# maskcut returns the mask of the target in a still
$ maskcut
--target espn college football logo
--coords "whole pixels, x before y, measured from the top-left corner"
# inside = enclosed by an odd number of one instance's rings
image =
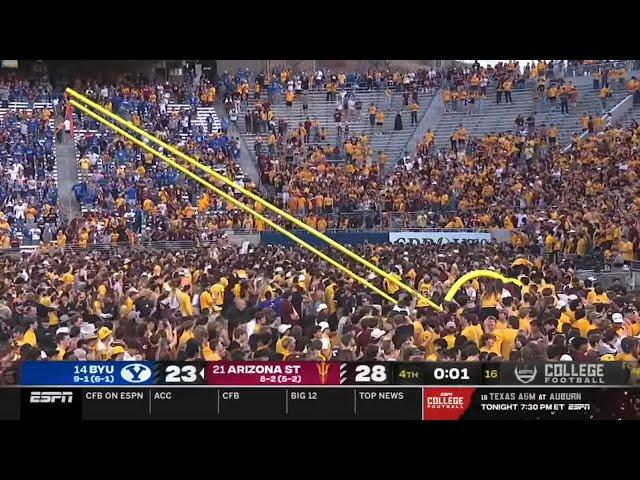
[[[424,420],[459,420],[469,407],[471,403],[472,396],[475,390],[474,388],[428,388],[424,390]]]
[[[514,373],[515,377],[520,383],[524,384],[528,384],[534,381],[536,377],[537,373],[537,369],[535,365],[532,366],[524,364],[518,364],[515,366]]]

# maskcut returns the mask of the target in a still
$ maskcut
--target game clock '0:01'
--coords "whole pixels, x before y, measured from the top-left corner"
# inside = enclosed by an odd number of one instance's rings
[[[432,364],[427,366],[427,374],[425,380],[427,383],[432,382],[436,384],[481,384],[480,368],[475,364],[468,362],[456,364]]]
[[[470,380],[468,368],[464,367],[459,368],[455,367],[449,367],[445,368],[441,367],[436,367],[433,372],[433,378],[436,380]]]

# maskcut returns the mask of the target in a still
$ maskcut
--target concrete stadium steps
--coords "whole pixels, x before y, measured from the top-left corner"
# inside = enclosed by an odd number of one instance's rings
[[[207,125],[206,120],[210,113],[213,114],[214,121],[213,124],[213,131],[219,131],[221,128],[221,123],[215,111],[214,107],[201,107],[203,106],[197,108],[197,113],[196,118],[192,120],[192,126],[202,126],[206,133],[207,130]],[[191,108],[189,104],[173,104],[171,103],[167,105],[167,112],[172,113],[190,109]],[[79,128],[74,131],[78,133],[92,132],[99,131],[96,129],[89,129]],[[77,118],[74,112],[74,118],[77,123]],[[188,137],[184,134],[180,135],[184,138]]]
[[[210,113],[213,115],[213,132],[217,132],[221,130],[221,122],[214,108],[215,107],[207,107],[199,106],[197,109],[196,119],[192,119],[192,127],[202,127],[205,132],[207,132],[207,124],[206,120]],[[178,112],[185,110],[190,110],[190,105],[186,104],[167,104],[167,112],[171,113]],[[181,138],[185,139],[189,136],[186,134],[180,134]]]
[[[640,105],[637,105],[629,110],[624,116],[615,123],[625,127],[629,126],[633,119],[640,124]]]
[[[384,90],[355,91],[356,98],[362,102],[362,109],[359,116],[353,116],[348,122],[351,135],[366,134],[369,138],[369,143],[375,155],[379,151],[386,152],[391,164],[401,155],[413,133],[416,126],[410,126],[410,107],[403,107],[403,100],[402,93],[395,92],[392,96],[390,109],[388,108]],[[317,119],[321,126],[326,127],[328,132],[327,141],[319,143],[310,142],[308,146],[335,146],[338,138],[336,122],[333,117],[335,110],[335,101],[326,101],[326,93],[322,91],[309,91],[309,106],[307,116],[303,112],[301,101],[297,98],[289,110],[282,99],[272,106],[276,120],[284,118],[288,122],[289,131],[296,129],[305,121],[307,117],[311,120]],[[385,111],[385,121],[383,127],[371,127],[369,123],[368,110],[372,103],[380,110]],[[257,135],[246,133],[244,117],[245,111],[239,114],[238,126],[252,154]],[[420,108],[418,112],[418,122],[422,118],[434,96],[420,93],[418,97]],[[403,125],[403,131],[394,131],[395,116],[398,111],[402,111]],[[267,135],[262,134],[264,141]],[[249,104],[255,104],[253,100]]]
[[[534,86],[528,86],[523,89],[517,89],[512,92],[513,103],[496,105],[496,95],[495,86],[489,86],[482,114],[466,115],[462,113],[449,112],[444,114],[435,132],[437,148],[448,148],[450,144],[449,137],[458,128],[460,124],[464,125],[472,137],[482,137],[488,134],[510,131],[516,132],[515,120],[519,113],[526,119],[534,110],[534,104],[532,94]],[[551,110],[549,105],[544,106],[542,110],[535,113],[536,127],[545,124],[547,128],[552,124],[557,125],[559,132],[559,144],[569,143],[572,134],[581,132],[581,117],[584,112],[596,115],[600,115],[602,111],[598,90],[593,89],[590,77],[585,80],[581,77],[568,77],[576,86],[579,91],[579,100],[576,108],[570,107],[569,114],[561,114],[559,99],[555,110]],[[626,89],[617,88],[606,102],[608,111],[627,96]]]

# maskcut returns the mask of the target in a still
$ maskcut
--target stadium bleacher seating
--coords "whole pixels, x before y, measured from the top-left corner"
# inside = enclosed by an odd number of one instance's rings
[[[561,114],[559,102],[555,110],[551,111],[549,106],[544,107],[542,111],[534,111],[533,93],[534,85],[529,84],[524,89],[514,89],[512,95],[514,102],[507,104],[496,104],[496,88],[491,84],[487,89],[487,96],[482,114],[466,115],[460,111],[444,113],[435,131],[436,137],[435,144],[436,148],[447,148],[450,144],[449,138],[461,123],[472,137],[480,137],[493,133],[516,131],[515,120],[520,113],[525,119],[534,112],[536,127],[545,124],[548,129],[552,123],[558,128],[559,132],[558,140],[560,144],[566,144],[570,142],[571,135],[582,131],[580,120],[584,113],[596,115],[602,114],[601,104],[598,96],[599,90],[593,90],[591,77],[569,77],[565,80],[573,82],[579,92],[579,101],[577,107],[570,109],[569,114]],[[624,99],[628,94],[625,89],[617,88],[607,102],[608,110]]]

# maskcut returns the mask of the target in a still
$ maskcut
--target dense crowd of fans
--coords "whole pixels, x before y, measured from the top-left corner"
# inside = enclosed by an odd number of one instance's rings
[[[500,360],[523,361],[548,360],[619,360],[635,362],[638,354],[639,298],[616,281],[606,290],[592,278],[579,281],[570,262],[553,263],[541,256],[521,257],[514,248],[498,244],[394,245],[358,245],[354,250],[445,307],[442,314],[405,295],[393,281],[384,280],[358,266],[353,269],[400,301],[394,307],[304,250],[260,245],[243,250],[220,239],[214,248],[161,253],[132,249],[120,250],[117,256],[103,251],[77,256],[52,247],[15,257],[0,257],[3,280],[0,286],[0,357],[7,382],[16,360],[130,360],[134,359],[223,360],[267,359],[272,360],[390,360],[411,361]],[[486,267],[520,279],[524,286],[483,279],[469,281],[449,303],[443,297],[457,278],[465,272]]]
[[[55,167],[54,134],[50,120],[53,112],[46,108],[42,110],[7,110],[0,120],[0,248],[7,248],[18,245],[21,239],[38,243],[44,231],[55,227],[59,218],[56,210],[58,191],[54,171]],[[22,93],[26,95],[34,92],[30,90]]]
[[[24,77],[17,75],[0,75],[0,107],[7,108],[9,104],[15,102],[31,104],[36,102],[57,103],[53,100],[59,100],[59,93],[54,91],[53,87],[46,76],[36,77]]]
[[[610,125],[598,116],[582,118],[586,137],[576,137],[566,153],[557,143],[557,127],[535,124],[535,118],[516,118],[516,132],[471,139],[462,126],[453,134],[449,151],[435,151],[435,135],[428,130],[414,157],[405,157],[387,178],[385,153],[372,151],[367,135],[346,134],[346,164],[330,162],[332,151],[321,147],[305,149],[305,136],[318,133],[319,124],[286,136],[276,128],[270,132],[260,168],[267,198],[321,231],[333,228],[501,228],[512,232],[507,244],[357,245],[352,249],[444,307],[440,313],[402,291],[396,283],[348,263],[354,271],[399,300],[392,305],[302,249],[267,246],[235,247],[219,233],[236,228],[261,231],[266,228],[119,136],[105,131],[84,133],[78,141],[81,185],[75,194],[91,211],[70,221],[56,217],[56,186],[52,178],[54,134],[48,124],[53,112],[47,110],[7,112],[0,125],[0,157],[3,173],[0,185],[0,247],[9,248],[17,233],[43,246],[31,252],[0,256],[0,382],[15,383],[19,363],[28,360],[240,360],[537,361],[637,361],[640,345],[640,298],[617,281],[606,289],[593,278],[579,280],[573,259],[597,251],[618,265],[634,261],[640,244],[640,224],[637,219],[640,130],[639,125]],[[151,85],[77,85],[85,94],[233,179],[238,175],[239,146],[223,124],[222,132],[192,124],[198,107],[217,102],[249,103],[251,91],[250,71],[210,82]],[[504,93],[522,83],[554,78],[554,65],[520,67],[514,61],[487,71],[475,65],[467,71],[441,71],[436,77],[448,93],[470,90],[482,96],[483,77]],[[328,88],[332,77],[277,71],[265,89],[279,83],[283,89]],[[520,280],[524,286],[483,279],[469,281],[448,303],[445,294],[461,274],[486,268]],[[212,240],[211,247],[159,252],[135,247],[144,240],[195,240]],[[335,75],[337,84],[361,83],[362,89],[387,88],[384,71],[360,76]],[[6,94],[33,96],[48,90],[17,82],[0,85],[0,102]],[[599,90],[614,81],[635,93],[639,82],[596,70]],[[570,84],[538,89],[551,104],[549,89],[571,101]],[[65,246],[116,245],[133,244],[109,250],[68,251]],[[425,88],[435,88],[427,70],[408,79]],[[190,104],[188,111],[167,112],[168,101]],[[79,114],[76,126],[90,130],[96,126]],[[405,76],[390,75],[395,85],[405,85]]]

